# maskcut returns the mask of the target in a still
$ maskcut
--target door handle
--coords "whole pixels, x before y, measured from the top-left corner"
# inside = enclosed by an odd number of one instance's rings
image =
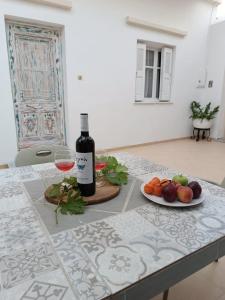
[[[36,156],[41,157],[43,157],[48,156],[52,154],[52,151],[50,150],[38,150],[40,151],[36,152]]]

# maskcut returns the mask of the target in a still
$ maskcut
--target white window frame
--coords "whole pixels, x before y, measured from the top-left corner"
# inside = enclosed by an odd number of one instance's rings
[[[145,102],[150,101],[155,101],[153,102],[159,101],[159,96],[157,99],[156,95],[156,91],[157,77],[157,71],[160,70],[161,70],[161,64],[159,68],[158,65],[158,53],[161,52],[162,54],[162,49],[159,48],[147,47],[146,50],[147,53],[147,50],[155,52],[154,53],[154,61],[153,66],[147,66],[145,60],[145,70],[148,69],[153,69],[153,78],[152,93],[152,97],[144,97],[144,100]],[[144,94],[145,92],[145,71],[144,73]],[[160,80],[161,78],[161,73],[160,75]]]
[[[171,103],[171,97],[173,77],[174,63],[174,47],[172,46],[163,45],[158,43],[140,40],[137,40],[137,57],[136,72],[135,95],[135,103]],[[145,88],[146,69],[153,69],[152,97],[145,97],[146,87]],[[153,66],[146,66],[146,60],[147,50],[154,51],[154,62]],[[159,96],[156,98],[157,84],[157,73],[160,68]],[[158,66],[158,53],[161,52],[161,63],[159,68]]]

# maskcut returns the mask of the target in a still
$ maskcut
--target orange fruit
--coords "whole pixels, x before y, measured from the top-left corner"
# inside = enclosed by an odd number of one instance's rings
[[[156,185],[154,184],[160,184],[160,179],[158,177],[154,177],[150,182],[150,184]]]
[[[147,184],[144,186],[144,192],[148,194],[152,194],[153,190],[153,187],[151,185]]]
[[[162,186],[159,184],[155,184],[154,188],[153,189],[153,195],[158,196],[160,197],[162,193]]]

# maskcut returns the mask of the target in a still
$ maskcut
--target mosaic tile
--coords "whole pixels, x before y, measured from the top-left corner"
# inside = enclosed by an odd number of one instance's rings
[[[186,254],[187,252],[186,248],[178,244],[162,230],[158,228],[148,221],[135,211],[134,210],[106,219],[107,223],[113,227],[126,243],[130,247],[139,254],[142,260],[145,264],[147,268],[147,271],[149,274],[157,270],[161,267],[180,258]]]
[[[178,244],[170,237],[163,231],[152,225],[151,226],[151,231],[148,232],[141,236],[134,238],[130,243],[133,249],[137,251],[142,258],[145,263],[147,267],[147,274],[151,274],[165,267],[183,257],[188,253],[187,249],[181,245]]]
[[[138,176],[139,175],[147,174],[149,173],[162,171],[168,169],[167,167],[157,164],[131,154],[125,153],[114,153],[113,155],[121,162],[125,164],[128,168],[129,170],[129,174]]]
[[[15,210],[7,212],[0,214],[0,256],[10,253],[12,253],[19,249],[23,249],[38,243],[46,241],[45,233],[41,227],[38,219],[32,208],[25,208],[23,209]]]
[[[55,248],[62,262],[71,282],[74,289],[82,300],[89,300],[101,299],[109,295],[110,295],[111,291],[104,281],[98,274],[98,272],[76,240],[72,232],[68,231],[53,235],[52,238]]]
[[[0,272],[2,283],[3,288],[8,289],[19,284],[28,279],[34,279],[38,275],[42,273],[51,271],[57,269],[59,266],[56,258],[52,251],[52,249],[48,243],[37,244],[34,248],[28,248],[17,252],[12,255],[5,255],[0,258]]]
[[[206,195],[203,204],[198,207],[192,208],[177,209],[162,207],[152,204],[147,205],[143,207],[136,209],[137,214],[138,213],[152,224],[158,228],[164,231],[169,237],[174,239],[178,244],[186,248],[190,254],[193,251],[197,250],[222,236],[225,227],[225,223],[222,218],[218,217],[219,208],[215,209],[215,204],[210,208],[208,204],[212,202],[210,196]],[[213,227],[217,224],[215,228]]]
[[[28,201],[27,196],[24,188],[22,184],[18,182],[10,182],[12,183],[2,184],[0,186],[0,213],[4,212],[8,212],[8,211],[22,208],[27,207],[31,205],[29,199]]]
[[[50,169],[46,169],[38,171],[39,175],[43,178],[51,177],[60,176],[61,174],[61,172],[56,168],[52,168]]]
[[[4,170],[0,170],[0,181],[1,183],[14,182],[14,181],[19,182],[24,182],[34,180],[40,178],[39,174],[33,170],[32,166],[27,166],[25,167],[21,167],[11,168]]]
[[[75,300],[79,299],[75,295],[71,289],[67,280],[62,270],[59,269],[54,271],[43,274],[39,276],[32,280],[27,280],[20,284],[13,287],[9,289],[4,289],[2,292],[2,299],[9,300]]]
[[[23,188],[21,184],[17,182],[11,182],[13,183],[9,184],[0,185],[0,200],[4,198],[10,198],[19,195],[24,194],[24,192]]]
[[[139,214],[135,211],[133,210],[125,213],[121,214],[111,217],[106,220],[109,225],[117,232],[122,239],[129,242],[131,240],[135,239],[135,238],[143,235],[148,232],[152,230],[151,228],[151,224],[144,218]]]
[[[38,172],[38,171],[47,170],[52,168],[56,168],[53,162],[49,162],[51,163],[36,164],[32,166],[33,169]]]
[[[93,263],[101,276],[114,293],[115,292],[128,286],[133,282],[137,281],[145,275],[147,270],[147,266],[137,251],[136,251],[124,240],[120,236],[113,227],[105,221],[101,221],[76,228],[73,232],[77,240]]]
[[[54,297],[55,300],[62,300],[64,297],[67,290],[67,287],[61,285],[57,285],[43,282],[38,281],[34,281],[32,284],[22,297],[21,300],[25,300],[28,299],[33,300],[37,300],[41,298],[46,299],[50,299]]]
[[[98,271],[105,280],[110,286],[113,292],[116,292],[143,278],[146,274],[147,269],[147,265],[137,251],[136,251],[131,247],[125,244],[126,245],[119,245],[115,247],[109,247],[105,248],[102,252],[97,255],[95,259],[95,263],[98,269]]]
[[[75,236],[81,245],[88,253],[90,256],[93,252],[94,255],[99,252],[103,250],[107,247],[111,247],[115,246],[121,242],[123,242],[121,238],[115,230],[115,229],[110,226],[109,224],[104,221],[98,221],[93,223],[84,225],[77,228],[73,230]]]

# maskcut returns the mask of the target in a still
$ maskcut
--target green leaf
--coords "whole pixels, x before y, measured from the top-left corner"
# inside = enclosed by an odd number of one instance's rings
[[[192,114],[190,117],[190,118],[195,119],[205,119],[210,120],[214,118],[215,118],[216,113],[219,111],[219,106],[217,106],[213,109],[211,109],[211,102],[209,102],[204,108],[199,102],[193,101],[192,101],[190,106],[192,113]]]
[[[64,178],[63,181],[64,182],[70,184],[74,189],[78,189],[77,177],[76,179],[76,177],[72,177],[72,176],[68,178]]]
[[[58,184],[53,184],[51,189],[47,191],[47,196],[49,197],[58,198],[58,204],[55,210],[56,222],[57,225],[58,223],[58,214],[60,213],[65,215],[70,214],[70,215],[77,214],[83,214],[85,210],[85,207],[86,203],[81,196],[79,191],[76,177],[71,177],[67,178],[64,178],[63,181]],[[71,186],[67,188],[61,184],[63,184],[63,183],[67,183]]]
[[[68,193],[68,200],[65,204],[64,202],[60,203],[60,207],[59,210],[61,213],[62,214],[72,214],[70,215],[77,214],[83,214],[84,212],[86,203],[80,195],[78,196],[74,196],[70,195],[73,193]]]
[[[106,174],[106,179],[111,183],[115,185],[123,185],[127,184],[128,180],[128,174],[126,173],[121,172],[119,173],[110,173]]]
[[[61,195],[60,188],[60,184],[53,184],[52,187],[48,192],[48,196],[54,198],[56,198],[60,196]]]
[[[107,156],[102,156],[100,159],[105,162],[106,162],[106,166],[101,172],[110,183],[116,185],[120,185],[127,184],[128,178],[128,170],[126,166],[119,163],[115,157],[111,156],[105,157]]]
[[[118,164],[115,169],[116,173],[127,172],[128,170],[129,169],[125,166],[121,164]]]

